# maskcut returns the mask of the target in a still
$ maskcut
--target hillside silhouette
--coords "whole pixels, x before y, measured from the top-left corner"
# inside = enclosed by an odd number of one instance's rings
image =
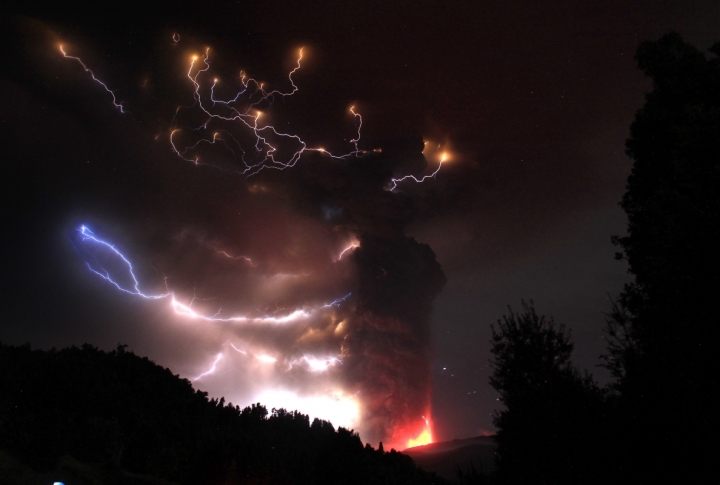
[[[311,421],[307,415],[283,409],[268,410],[258,403],[243,409],[221,399],[208,399],[207,393],[193,389],[190,382],[120,346],[114,351],[106,352],[89,345],[49,351],[34,350],[28,345],[18,347],[0,344],[0,451],[0,480],[9,484],[64,480],[68,483],[109,484],[121,483],[154,484],[430,484],[446,483],[441,479],[418,468],[410,457],[392,450],[388,452],[363,445],[357,433],[318,419]]]
[[[477,437],[441,442],[410,448],[402,451],[413,459],[417,465],[428,471],[436,472],[440,477],[455,481],[461,478],[461,474],[474,469],[477,473],[482,474],[489,478],[494,474],[495,466],[495,453],[497,448],[494,436],[479,436]]]

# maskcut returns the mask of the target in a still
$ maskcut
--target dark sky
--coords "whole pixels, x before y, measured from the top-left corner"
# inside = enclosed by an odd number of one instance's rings
[[[604,313],[627,279],[625,264],[614,261],[610,236],[624,232],[625,217],[618,205],[631,164],[623,149],[629,126],[650,85],[632,61],[638,43],[674,29],[702,50],[720,38],[720,5],[716,2],[520,2],[343,2],[180,2],[120,2],[89,10],[81,3],[31,3],[3,18],[5,37],[0,82],[0,133],[5,171],[0,341],[46,348],[89,342],[107,350],[121,343],[189,378],[227,346],[226,332],[178,322],[164,304],[121,294],[87,271],[74,229],[85,222],[132,253],[145,280],[154,285],[171,272],[175,291],[222,299],[224,309],[267,311],[267,305],[319,304],[353,290],[353,299],[329,318],[350,321],[350,352],[341,374],[322,383],[375,396],[384,392],[373,373],[409,389],[404,400],[380,406],[373,396],[362,401],[373,419],[401,419],[386,409],[430,405],[436,440],[470,437],[491,430],[496,396],[488,383],[490,325],[524,299],[573,330],[576,362],[605,382],[608,375],[596,366],[604,348]],[[197,167],[174,156],[167,136],[174,123],[194,124],[193,113],[172,122],[178,104],[192,103],[192,88],[186,76],[189,55],[211,47],[213,69],[226,80],[242,69],[276,89],[288,89],[287,75],[304,45],[303,67],[293,78],[301,91],[275,102],[273,119],[317,147],[346,151],[356,128],[347,108],[354,105],[363,117],[361,150],[384,149],[357,162],[336,162],[310,153],[293,168],[245,177],[213,151],[204,152],[215,166]],[[238,372],[206,384],[209,391],[224,394],[234,380],[251,390],[254,381],[307,389],[311,380],[252,375],[240,362]],[[452,156],[433,181],[404,184],[391,194],[383,188],[391,176],[430,173],[437,165],[436,154],[420,155],[423,140],[442,145]],[[305,336],[258,332],[242,334],[251,344],[291,356]],[[107,92],[56,48],[62,42],[112,88],[128,113],[116,111]],[[246,252],[261,261],[257,270],[215,263],[209,253],[225,248]],[[279,293],[261,281],[270,274],[323,274]],[[327,250],[356,238],[361,247],[343,267],[326,258]],[[398,275],[393,287],[376,283],[379,271]],[[328,350],[339,342],[327,337],[313,349]],[[399,321],[382,339],[372,332]],[[366,424],[370,437],[388,435]],[[406,362],[379,358],[393,352]],[[327,329],[319,323],[309,330],[320,333]]]

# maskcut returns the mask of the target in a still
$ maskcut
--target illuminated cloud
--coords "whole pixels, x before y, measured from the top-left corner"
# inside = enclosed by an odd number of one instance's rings
[[[429,320],[434,300],[446,280],[431,248],[403,234],[415,211],[406,196],[392,191],[403,181],[423,182],[435,177],[449,155],[440,152],[431,175],[394,177],[406,167],[427,167],[422,140],[402,141],[367,150],[360,149],[362,118],[353,105],[348,111],[355,123],[348,147],[314,147],[291,131],[272,126],[275,105],[299,91],[292,76],[301,68],[302,49],[287,79],[289,89],[266,89],[264,84],[244,74],[233,80],[211,73],[211,49],[188,57],[185,74],[193,103],[178,105],[168,133],[169,153],[193,164],[181,164],[168,173],[166,209],[151,211],[148,224],[135,219],[121,224],[109,221],[87,222],[71,231],[70,240],[90,271],[119,294],[150,300],[168,321],[174,339],[183,341],[182,370],[199,388],[241,405],[260,402],[270,407],[297,410],[359,431],[364,440],[398,448],[431,440],[430,405],[430,343]],[[174,33],[172,48],[180,48],[185,40]],[[80,58],[63,54],[92,74]],[[203,183],[202,198],[194,195],[199,183]],[[194,171],[184,179],[174,174]]]

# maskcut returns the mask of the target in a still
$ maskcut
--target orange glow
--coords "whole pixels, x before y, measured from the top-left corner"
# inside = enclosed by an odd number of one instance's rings
[[[423,430],[414,438],[408,439],[407,443],[406,448],[411,448],[413,447],[427,445],[433,443],[433,439],[432,434],[430,420],[426,416],[422,416],[425,425]]]
[[[409,439],[407,443],[407,448],[408,448],[430,444],[433,442],[432,436],[430,430],[426,427],[415,439]]]

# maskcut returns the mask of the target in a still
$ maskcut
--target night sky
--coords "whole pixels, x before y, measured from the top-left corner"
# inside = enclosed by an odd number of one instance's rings
[[[3,17],[3,60],[0,72],[0,133],[4,166],[1,342],[47,348],[89,343],[108,350],[120,343],[185,377],[198,377],[222,354],[216,371],[193,385],[244,406],[271,388],[340,399],[335,392],[359,399],[361,410],[356,426],[365,441],[389,440],[398,446],[422,428],[422,417],[429,412],[436,441],[490,433],[497,396],[488,383],[490,325],[522,300],[534,300],[536,309],[572,329],[576,363],[605,383],[609,374],[597,366],[604,351],[604,315],[628,278],[625,264],[614,260],[610,236],[625,233],[625,215],[618,206],[631,165],[623,150],[631,121],[650,85],[632,61],[637,44],[674,29],[703,51],[720,37],[720,5],[716,2],[404,2],[220,2],[109,3],[88,11],[79,3],[30,4]],[[307,151],[293,167],[248,172],[226,147],[247,147],[248,132],[223,119],[211,119],[193,104],[193,86],[187,75],[192,57],[210,48],[211,74],[200,74],[206,100],[215,75],[217,99],[231,99],[239,86],[239,71],[264,82],[264,90],[292,91],[288,77],[303,46],[302,67],[291,77],[299,91],[258,105],[265,122],[336,154],[352,152],[358,126],[350,106],[362,116],[360,156],[334,159],[324,153]],[[319,310],[300,325],[230,324],[175,316],[166,299],[150,300],[121,292],[88,270],[87,261],[123,273],[118,261],[84,243],[77,230],[83,223],[131,258],[143,291],[159,295],[169,291],[205,315],[287,315],[295,310],[321,307],[352,292],[345,302]],[[435,177],[420,184],[404,180],[390,193],[391,178],[433,173],[443,152],[449,157]],[[112,97],[73,59],[63,58],[59,45],[79,58],[111,89],[125,114],[113,106]],[[174,154],[169,135],[178,127],[176,142],[184,147],[206,140],[183,155],[202,160],[199,166]],[[341,356],[323,372],[310,372],[310,355]],[[278,160],[298,148],[278,139]],[[252,360],[270,354],[276,363]],[[225,142],[210,144],[215,131]],[[359,245],[337,259],[349,245]]]

